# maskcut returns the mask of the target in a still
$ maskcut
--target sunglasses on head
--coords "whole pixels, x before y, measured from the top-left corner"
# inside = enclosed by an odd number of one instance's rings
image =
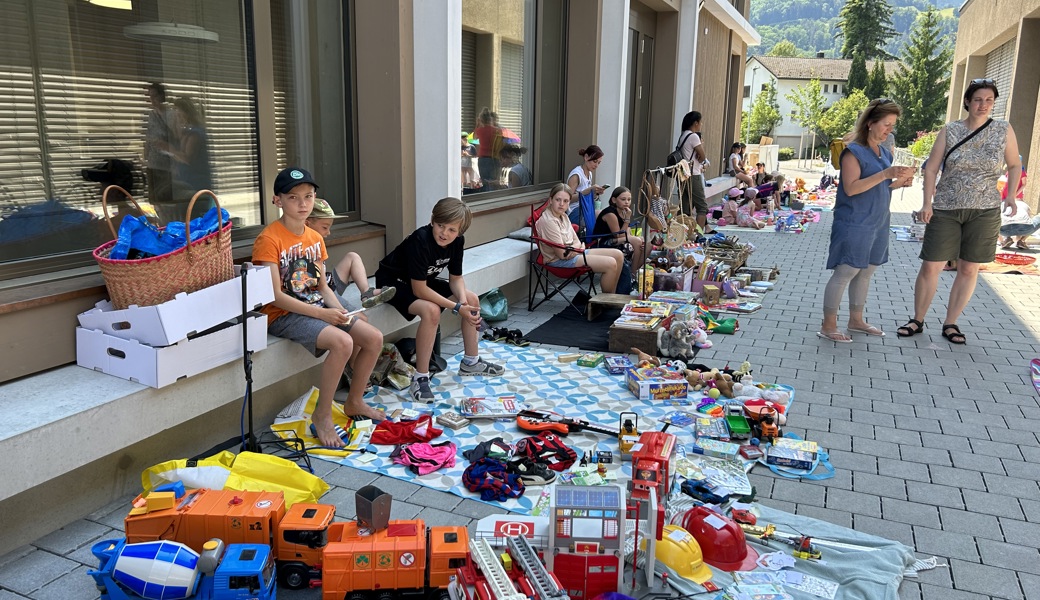
[[[970,81],[971,85],[995,85],[995,80],[990,78],[977,78]]]

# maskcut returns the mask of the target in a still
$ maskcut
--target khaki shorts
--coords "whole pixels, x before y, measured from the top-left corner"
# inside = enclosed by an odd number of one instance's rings
[[[969,209],[935,210],[926,228],[920,258],[925,261],[945,262],[959,259],[974,263],[988,263],[994,260],[1001,219],[1000,208],[991,209]]]
[[[705,191],[701,175],[694,175],[683,185],[684,195],[682,199],[682,206],[684,213],[693,216],[707,216],[707,207]]]

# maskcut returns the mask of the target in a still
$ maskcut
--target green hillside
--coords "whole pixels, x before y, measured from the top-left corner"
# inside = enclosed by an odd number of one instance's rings
[[[749,48],[749,55],[765,54],[779,41],[787,40],[793,43],[804,56],[814,56],[821,51],[828,57],[840,57],[841,40],[836,39],[838,14],[844,4],[844,0],[751,0],[750,21],[762,37],[761,45]],[[892,39],[886,48],[893,56],[898,56],[918,15],[932,5],[941,10],[941,24],[942,30],[953,43],[957,28],[956,8],[960,5],[961,0],[938,0],[934,4],[923,0],[889,0],[893,10],[892,20],[894,28],[900,35]]]

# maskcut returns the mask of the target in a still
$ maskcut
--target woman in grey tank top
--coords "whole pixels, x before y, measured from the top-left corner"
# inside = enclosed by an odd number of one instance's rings
[[[974,292],[980,265],[994,260],[1001,218],[1001,198],[996,185],[1006,163],[1008,172],[1017,173],[1021,167],[1016,137],[1010,124],[989,118],[999,93],[993,79],[974,79],[966,88],[963,107],[969,113],[965,119],[948,123],[939,133],[925,166],[923,200],[919,216],[927,225],[920,255],[922,262],[915,284],[914,317],[896,331],[901,338],[921,333],[927,312],[936,292],[939,274],[947,261],[957,261],[957,274],[952,287],[941,333],[951,344],[965,344],[966,338],[956,323]],[[1016,179],[1008,182],[1008,197],[1003,206],[1013,215],[1015,211],[1014,197],[1019,183]],[[940,170],[943,174],[936,183]]]

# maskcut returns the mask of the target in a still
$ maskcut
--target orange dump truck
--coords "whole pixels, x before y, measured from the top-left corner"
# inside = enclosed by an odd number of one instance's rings
[[[330,526],[322,566],[322,600],[342,600],[346,598],[369,598],[388,599],[409,597],[449,599],[447,588],[458,568],[468,565],[468,529],[461,526],[438,526],[427,529],[422,519],[391,521],[385,529],[374,531],[355,522],[337,522]]]
[[[174,492],[155,492],[135,499],[133,508],[124,521],[127,543],[167,540],[182,542],[199,553],[207,540],[218,538],[229,544],[258,543],[269,545],[276,561],[279,580],[283,586],[293,589],[303,588],[320,576],[323,550],[328,540],[327,532],[335,514],[333,505],[297,503],[286,509],[283,492],[265,492],[198,489],[176,497]]]

